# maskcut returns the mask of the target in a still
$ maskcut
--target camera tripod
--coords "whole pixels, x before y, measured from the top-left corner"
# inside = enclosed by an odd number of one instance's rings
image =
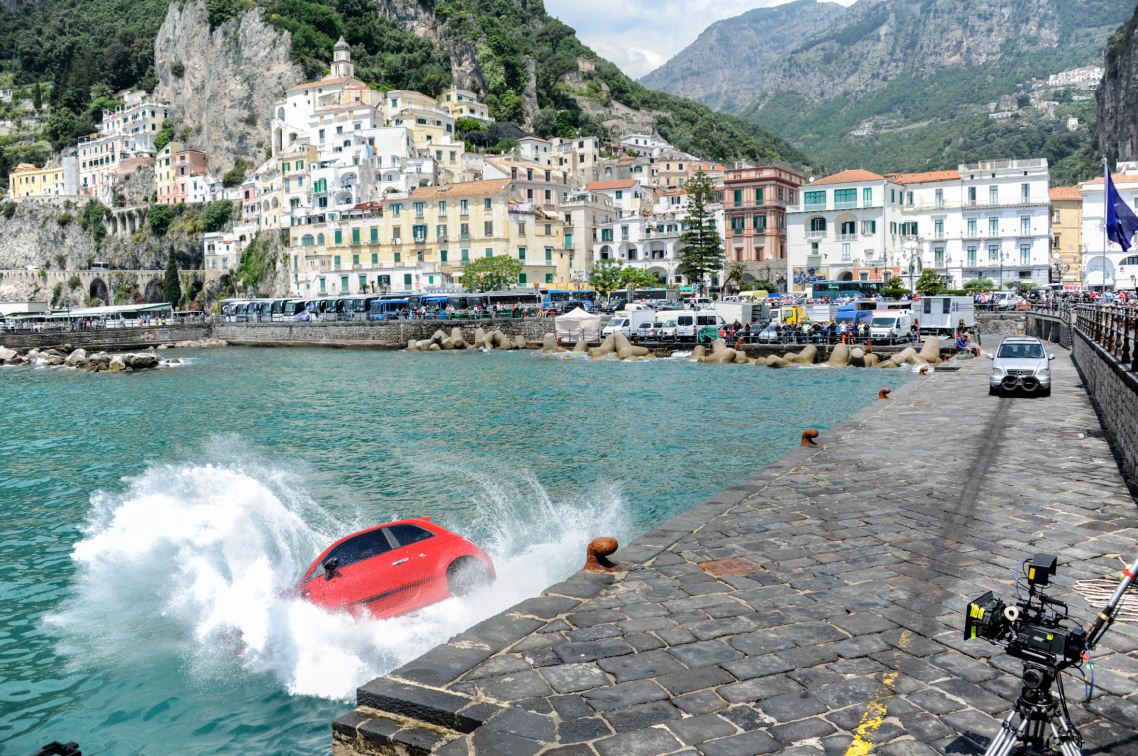
[[[1003,720],[1000,730],[985,752],[985,756],[1009,756],[1018,743],[1042,753],[1051,753],[1056,748],[1065,756],[1081,756],[1082,738],[1068,715],[1065,696],[1058,668],[1029,663],[1025,663],[1022,676],[1023,685],[1013,711]],[[1051,688],[1053,684],[1057,684],[1058,696],[1053,695]]]

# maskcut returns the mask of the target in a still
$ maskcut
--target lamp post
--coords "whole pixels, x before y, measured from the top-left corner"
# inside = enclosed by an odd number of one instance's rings
[[[1004,290],[1003,270],[1005,260],[1008,260],[1010,256],[1007,252],[1002,251],[998,254],[999,266],[999,273],[998,290]]]
[[[952,288],[950,285],[949,270],[951,262],[951,256],[945,253],[944,260],[944,276],[942,282],[946,288]]]
[[[920,258],[919,245],[917,241],[911,241],[906,243],[904,252],[902,254],[901,259],[906,262],[908,270],[909,280],[909,288],[911,294],[915,293],[914,280],[914,275],[920,268]]]

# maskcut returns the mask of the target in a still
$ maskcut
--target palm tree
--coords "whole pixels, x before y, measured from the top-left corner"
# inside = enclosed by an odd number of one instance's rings
[[[745,265],[741,262],[736,261],[731,263],[727,269],[722,289],[726,291],[729,285],[734,285],[735,291],[741,291],[746,283],[747,269]]]

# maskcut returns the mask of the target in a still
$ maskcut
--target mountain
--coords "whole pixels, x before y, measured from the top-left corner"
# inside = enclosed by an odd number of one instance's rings
[[[662,66],[640,80],[645,86],[690,98],[727,111],[750,100],[765,85],[768,72],[774,70],[780,58],[795,49],[802,41],[830,28],[847,9],[837,3],[797,0],[776,7],[754,9],[734,18],[712,24],[690,45]]]
[[[1069,92],[1057,92],[1059,107],[1048,104],[1053,98],[1033,97],[1032,80],[1099,61],[1106,37],[1130,12],[1119,0],[860,0],[846,9],[827,8],[821,22],[817,8],[807,3],[790,4],[783,19],[790,29],[821,23],[815,32],[799,36],[792,30],[793,47],[751,70],[753,61],[738,52],[735,39],[778,37],[769,13],[750,13],[713,24],[694,45],[701,61],[739,57],[743,65],[723,67],[731,82],[700,93],[699,98],[770,129],[803,149],[815,162],[833,168],[860,166],[883,171],[949,167],[962,155],[972,159],[1018,155],[1026,146],[1064,158],[1085,145],[1065,146],[1068,116],[1093,121],[1093,108],[1071,100]],[[694,74],[687,48],[645,80],[666,82],[667,91],[692,91]],[[1012,111],[1016,127],[1028,127],[1038,139],[1036,145],[1016,138],[1016,129],[986,122],[989,111]]]
[[[1118,160],[1131,161],[1138,160],[1138,7],[1133,16],[1115,32],[1110,39],[1105,54],[1104,79],[1096,94],[1099,110],[1098,135],[1101,151],[1112,163]]]
[[[10,0],[0,7],[0,75],[25,88],[40,82],[51,114],[42,133],[30,134],[27,143],[0,139],[0,182],[16,155],[32,154],[30,145],[43,135],[58,149],[93,129],[102,108],[115,105],[111,93],[135,86],[186,99],[174,105],[179,135],[192,146],[220,151],[224,167],[240,159],[256,162],[268,136],[266,103],[281,95],[288,76],[316,77],[325,73],[335,40],[342,34],[352,46],[357,76],[379,89],[410,88],[436,94],[453,82],[480,93],[499,122],[512,122],[545,136],[608,135],[615,129],[655,130],[679,148],[710,160],[779,160],[802,165],[806,159],[785,141],[755,125],[679,97],[646,89],[582,44],[572,29],[547,14],[540,0]]]

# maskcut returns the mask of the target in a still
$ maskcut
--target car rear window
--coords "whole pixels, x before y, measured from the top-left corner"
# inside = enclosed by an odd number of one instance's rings
[[[690,325],[694,322],[692,316],[680,316],[677,321],[678,325]]]
[[[424,528],[410,524],[400,524],[392,526],[388,529],[395,538],[400,546],[406,546],[433,537],[434,534]]]

